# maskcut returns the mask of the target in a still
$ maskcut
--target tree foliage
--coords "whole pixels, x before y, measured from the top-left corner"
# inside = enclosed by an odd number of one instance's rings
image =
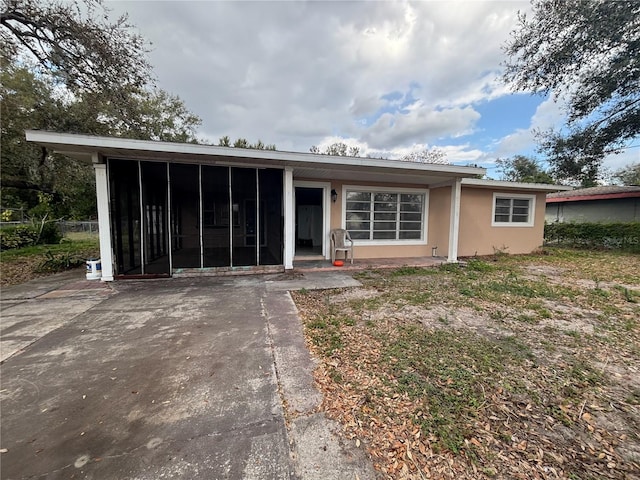
[[[320,148],[314,145],[310,148],[310,152],[316,154],[321,154],[335,156],[345,156],[358,157],[360,152],[359,147],[355,146],[350,146],[343,142],[336,142],[324,148],[324,151],[321,151]]]
[[[520,14],[518,26],[505,46],[508,57],[504,78],[515,90],[554,95],[563,101],[567,114],[567,123],[563,131],[538,132],[541,143],[541,151],[547,155],[555,176],[588,186],[596,184],[602,160],[607,154],[618,151],[629,141],[640,135],[640,16],[640,2],[633,0],[532,0],[533,12],[531,16]]]
[[[2,64],[0,94],[2,114],[1,173],[3,206],[30,208],[39,202],[37,192],[52,193],[57,215],[86,216],[96,209],[92,167],[66,157],[52,154],[44,148],[24,142],[24,129],[34,129],[179,142],[196,142],[196,129],[201,120],[189,111],[180,98],[154,87],[150,66],[146,59],[146,45],[144,39],[135,33],[125,15],[112,22],[101,0],[76,0],[43,2],[35,0],[2,0],[0,4],[0,60]]]
[[[225,136],[219,138],[218,145],[219,146],[250,149],[263,150],[276,150],[276,144],[264,144],[260,139],[254,144],[249,143],[247,139],[243,138],[239,138],[234,142],[232,144],[230,137],[225,135]]]
[[[504,159],[496,159],[496,165],[498,170],[501,174],[501,180],[513,182],[552,184],[555,183],[554,179],[545,171],[537,160],[520,155],[513,156],[515,157]]]
[[[626,186],[640,186],[640,162],[636,162],[628,165],[619,169],[613,173],[612,177],[619,183]]]
[[[26,54],[34,59],[40,72],[53,75],[74,93],[87,92],[104,93],[117,100],[126,100],[128,92],[137,90],[147,85],[151,76],[151,68],[146,58],[146,41],[134,32],[125,14],[112,22],[101,0],[44,1],[40,0],[2,0],[0,15],[0,38],[2,42],[1,53],[6,59]]]
[[[446,158],[446,154],[443,150],[436,147],[426,148],[422,150],[417,150],[410,153],[401,158],[402,161],[406,161],[419,163],[440,164],[449,164],[449,162]]]

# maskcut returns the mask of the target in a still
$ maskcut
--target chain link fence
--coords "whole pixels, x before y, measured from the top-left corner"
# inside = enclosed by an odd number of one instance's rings
[[[58,226],[62,235],[65,236],[70,233],[81,233],[91,235],[99,235],[98,221],[57,221],[56,223]],[[25,217],[18,220],[0,221],[0,228],[16,226],[19,225],[32,223]]]

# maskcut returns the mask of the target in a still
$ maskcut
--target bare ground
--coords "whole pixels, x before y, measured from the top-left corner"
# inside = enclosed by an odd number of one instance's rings
[[[580,478],[640,479],[640,288],[638,256],[598,252],[589,255],[578,252],[552,250],[546,255],[473,260],[463,269],[372,271],[359,275],[363,288],[293,294],[306,326],[308,343],[321,362],[315,376],[325,395],[323,409],[343,424],[343,436],[368,451],[381,478]]]

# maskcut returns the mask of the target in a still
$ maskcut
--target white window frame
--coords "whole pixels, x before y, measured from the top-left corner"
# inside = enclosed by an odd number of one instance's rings
[[[375,240],[358,239],[354,239],[354,244],[370,246],[405,245],[426,245],[428,242],[428,225],[429,189],[423,189],[376,186],[350,185],[342,185],[341,205],[342,215],[341,222],[342,228],[346,229],[346,211],[347,191],[354,191],[374,193],[380,193],[403,194],[403,193],[423,195],[424,200],[421,221],[422,226],[421,233],[421,239],[405,239],[383,240],[379,239]]]
[[[501,192],[494,192],[493,195],[492,207],[491,226],[494,227],[533,227],[535,222],[535,215],[536,195]],[[496,208],[496,201],[498,198],[519,199],[528,199],[530,202],[528,222],[512,222],[511,220],[506,222],[498,222],[495,220]]]

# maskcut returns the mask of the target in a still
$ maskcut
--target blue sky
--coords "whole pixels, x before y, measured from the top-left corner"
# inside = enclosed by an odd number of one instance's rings
[[[500,177],[493,167],[496,159],[520,154],[536,156],[536,144],[531,130],[562,126],[564,119],[562,105],[552,98],[512,92],[502,81],[503,45],[516,25],[518,11],[528,12],[529,2],[481,1],[258,2],[160,1],[107,1],[114,14],[128,13],[132,22],[151,43],[150,57],[160,87],[183,98],[188,108],[204,120],[199,135],[202,140],[214,143],[223,135],[276,144],[279,150],[308,151],[313,144],[322,148],[338,140],[360,148],[361,154],[398,159],[410,152],[436,146],[442,149],[451,163],[486,166],[492,178]],[[604,166],[613,169],[640,159],[640,148],[631,149],[607,159]]]

